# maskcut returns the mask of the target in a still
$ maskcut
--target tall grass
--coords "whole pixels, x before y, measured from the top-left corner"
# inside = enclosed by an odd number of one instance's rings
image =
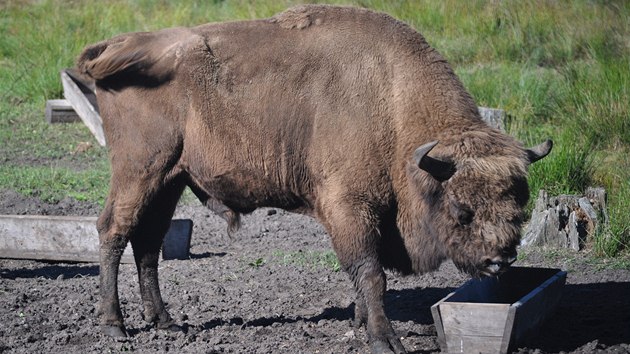
[[[554,138],[555,146],[550,156],[531,166],[530,177],[533,198],[539,188],[549,189],[551,193],[578,193],[591,185],[602,185],[608,190],[611,226],[591,241],[600,254],[613,255],[628,249],[630,238],[630,83],[630,1],[551,1],[537,0],[471,1],[332,0],[325,2],[367,7],[389,13],[419,30],[450,62],[479,105],[503,108],[510,114],[506,130],[529,145],[537,144],[547,138]],[[45,172],[35,171],[34,161],[39,161],[45,171],[63,168],[65,160],[81,158],[99,176],[107,172],[104,149],[96,147],[79,156],[74,154],[76,142],[90,139],[89,133],[82,125],[50,126],[43,122],[42,111],[46,100],[63,96],[58,70],[69,67],[84,46],[122,32],[145,31],[174,26],[188,26],[214,21],[267,17],[301,1],[244,0],[224,1],[114,0],[103,2],[83,0],[11,0],[0,2],[0,152],[4,177],[18,173],[42,174],[41,190],[59,189],[51,195],[89,189],[96,182],[81,171],[60,171],[54,176],[79,176],[71,183],[46,183]],[[0,175],[0,188],[21,188]],[[30,179],[32,189],[38,189],[36,179]]]

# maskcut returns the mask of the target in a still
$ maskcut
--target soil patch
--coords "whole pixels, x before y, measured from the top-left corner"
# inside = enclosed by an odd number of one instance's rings
[[[230,239],[227,235],[225,222],[197,203],[178,206],[176,217],[193,219],[194,225],[190,259],[160,262],[160,278],[162,293],[172,316],[183,326],[184,331],[175,333],[154,329],[143,321],[135,265],[120,265],[119,289],[126,325],[131,336],[124,340],[115,340],[101,335],[98,330],[97,308],[99,264],[85,263],[51,263],[35,261],[0,259],[0,353],[36,353],[54,350],[66,353],[93,353],[131,351],[146,353],[170,351],[192,353],[368,353],[365,329],[354,330],[350,323],[354,309],[354,293],[347,276],[335,267],[328,238],[322,226],[311,218],[278,210],[261,209],[243,218],[243,228]],[[537,336],[518,353],[630,353],[630,269],[602,269],[581,254],[571,253],[564,257],[540,257],[541,252],[529,251],[527,257],[516,264],[562,268],[569,272],[560,307]],[[429,307],[468,280],[450,263],[445,263],[438,272],[408,278],[388,273],[387,312],[408,351],[415,353],[440,352]],[[0,214],[97,215],[100,206],[66,199],[58,203],[44,203],[36,198],[27,198],[9,190],[0,193]]]

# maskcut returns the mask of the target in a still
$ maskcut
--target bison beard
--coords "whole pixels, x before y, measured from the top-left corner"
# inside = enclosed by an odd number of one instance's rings
[[[188,186],[204,204],[227,220],[231,231],[237,228],[240,215],[261,207],[277,207],[310,215],[325,224],[340,263],[350,276],[357,293],[355,325],[366,325],[372,352],[406,352],[385,314],[383,300],[386,287],[384,268],[407,274],[434,271],[447,258],[473,276],[500,274],[515,258],[524,206],[529,196],[526,179],[528,165],[550,153],[551,141],[529,150],[512,138],[482,122],[474,102],[446,62],[416,31],[384,14],[348,7],[298,6],[265,20],[222,23],[144,33],[124,34],[85,48],[77,63],[78,71],[95,85],[112,167],[110,189],[105,208],[98,220],[101,256],[100,286],[102,331],[113,336],[126,336],[117,291],[118,266],[124,246],[131,241],[137,268],[145,319],[161,328],[177,328],[163,304],[158,283],[158,254],[165,233],[183,189]]]

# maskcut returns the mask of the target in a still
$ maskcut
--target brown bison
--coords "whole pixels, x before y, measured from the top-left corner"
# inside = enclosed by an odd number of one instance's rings
[[[526,177],[528,165],[549,153],[551,141],[528,150],[512,138],[486,125],[480,118],[477,107],[444,58],[429,46],[418,32],[387,15],[357,8],[322,6],[298,6],[264,20],[208,24],[190,28],[174,28],[154,32],[124,34],[87,47],[78,60],[78,70],[94,82],[110,155],[112,170],[110,192],[98,223],[101,259],[100,285],[102,330],[112,336],[125,336],[117,289],[119,259],[127,242],[131,241],[137,266],[145,319],[161,328],[176,328],[163,303],[158,284],[157,263],[162,240],[183,189],[188,185],[200,200],[227,219],[233,229],[238,223],[239,215],[261,207],[276,207],[311,215],[325,225],[341,265],[349,275],[357,292],[355,324],[366,324],[371,349],[375,352],[405,352],[384,312],[383,298],[386,287],[384,268],[407,274],[432,271],[449,258],[462,270],[474,276],[499,274],[514,261],[528,192]]]

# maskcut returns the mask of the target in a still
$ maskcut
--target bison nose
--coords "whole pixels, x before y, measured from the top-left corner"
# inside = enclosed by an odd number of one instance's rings
[[[514,263],[517,259],[517,253],[514,249],[514,251],[512,251],[503,255],[503,263],[510,265]]]
[[[492,276],[498,275],[506,271],[509,266],[516,261],[516,252],[508,254],[504,254],[500,256],[490,257],[484,257],[482,260],[482,274]]]
[[[509,265],[511,265],[517,260],[517,256],[515,255],[513,256],[511,256],[507,257],[505,263]]]

